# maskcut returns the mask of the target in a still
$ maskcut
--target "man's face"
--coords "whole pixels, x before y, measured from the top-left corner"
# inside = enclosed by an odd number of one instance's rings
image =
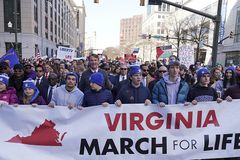
[[[123,76],[127,75],[127,73],[128,71],[126,66],[121,66],[120,70],[120,74]]]
[[[44,74],[43,68],[41,67],[37,67],[36,70],[36,76],[38,77],[42,77]]]
[[[149,72],[148,66],[142,66],[142,70],[141,68],[142,72],[142,76],[145,77],[148,75],[148,70]]]
[[[158,71],[159,73],[159,77],[162,78],[165,72],[166,73],[167,72],[167,68],[165,66],[161,66]]]
[[[133,74],[135,75],[131,76],[132,83],[135,85],[140,85],[142,78],[142,74],[140,73],[136,74]]]
[[[69,75],[68,77],[67,75],[66,82],[66,86],[70,88],[74,88],[76,84],[76,80],[77,81],[75,76],[71,75]]]
[[[28,65],[24,67],[26,73],[30,73],[32,71],[32,67],[29,65]]]
[[[57,84],[58,80],[58,78],[57,77],[49,76],[48,79],[50,86],[55,86]]]
[[[176,65],[173,65],[169,67],[169,75],[172,77],[178,77],[180,72],[180,67]]]
[[[47,73],[50,72],[51,68],[47,63],[45,66],[45,70]]]
[[[17,77],[22,77],[20,76],[24,75],[24,73],[23,69],[14,69],[14,75]]]
[[[89,60],[89,64],[91,69],[96,70],[98,68],[99,64],[99,59],[94,57],[95,56],[90,56]]]
[[[204,74],[200,79],[200,84],[204,86],[209,85],[210,81],[210,74]]]

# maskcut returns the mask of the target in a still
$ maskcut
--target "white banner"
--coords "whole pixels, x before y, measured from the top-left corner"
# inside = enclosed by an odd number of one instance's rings
[[[59,46],[57,52],[57,58],[62,59],[64,59],[68,61],[72,61],[75,55],[75,48],[66,48],[68,47]]]
[[[95,160],[99,159],[108,160],[128,159],[135,160],[149,159],[154,160],[164,159],[177,160],[207,158],[234,157],[240,156],[240,130],[239,119],[240,111],[239,107],[240,101],[228,102],[223,101],[220,105],[215,102],[200,103],[196,106],[170,105],[163,108],[157,107],[156,105],[148,106],[141,104],[131,104],[118,107],[111,105],[108,107],[92,107],[81,110],[76,109],[70,110],[65,107],[59,106],[53,109],[43,106],[39,106],[35,109],[30,106],[20,106],[16,108],[9,106],[4,106],[0,108],[0,160],[15,160],[19,159],[28,160],[38,159],[57,160]]]

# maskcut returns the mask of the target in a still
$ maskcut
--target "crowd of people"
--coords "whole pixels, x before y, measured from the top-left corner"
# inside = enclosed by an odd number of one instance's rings
[[[36,62],[25,59],[21,64],[17,64],[11,69],[7,62],[0,63],[0,103],[9,104],[15,106],[29,104],[35,107],[39,105],[48,105],[49,107],[60,106],[68,106],[70,109],[75,107],[79,108],[99,105],[108,106],[108,104],[114,104],[119,107],[123,104],[136,103],[144,103],[146,106],[152,103],[163,107],[169,104],[174,104],[195,105],[199,102],[210,101],[215,101],[221,103],[223,99],[229,101],[240,98],[240,65],[234,66],[224,67],[220,64],[210,69],[204,66],[200,61],[196,61],[195,64],[190,65],[189,68],[179,62],[177,57],[173,55],[169,57],[168,62],[147,62],[140,64],[121,63],[115,60],[112,61],[100,60],[98,55],[92,54],[85,60],[82,59],[69,62],[57,59],[49,59]]]

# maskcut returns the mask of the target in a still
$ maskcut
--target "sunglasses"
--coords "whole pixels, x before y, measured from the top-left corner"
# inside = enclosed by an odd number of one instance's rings
[[[143,68],[144,73],[145,72],[150,70],[145,70]]]
[[[160,70],[159,72],[161,73],[165,73],[167,71]]]
[[[36,70],[36,72],[43,72],[43,70]]]
[[[110,70],[110,68],[103,68],[106,70]]]
[[[121,68],[121,70],[127,70],[127,68]]]

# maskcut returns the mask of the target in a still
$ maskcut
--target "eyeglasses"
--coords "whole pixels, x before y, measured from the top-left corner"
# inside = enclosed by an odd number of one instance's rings
[[[7,70],[9,68],[6,67],[2,67],[4,68],[0,68],[0,70]]]
[[[43,70],[36,70],[36,72],[43,72]]]
[[[160,73],[165,73],[167,71],[159,70]]]
[[[119,68],[122,70],[127,70],[127,68]]]

